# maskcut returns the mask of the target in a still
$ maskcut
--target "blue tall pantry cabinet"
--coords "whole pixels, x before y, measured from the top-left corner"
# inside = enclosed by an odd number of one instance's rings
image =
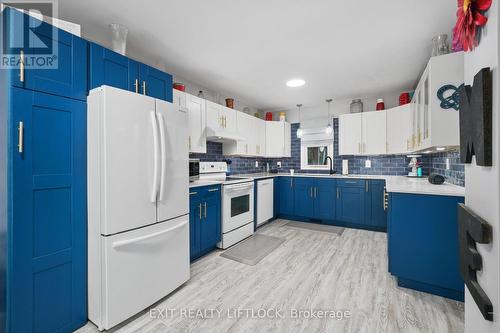
[[[0,126],[0,243],[1,247],[0,274],[1,289],[0,312],[0,331],[16,332],[70,332],[85,324],[87,317],[87,301],[86,278],[87,274],[86,221],[86,109],[87,81],[87,44],[84,40],[58,29],[52,35],[52,26],[38,21],[12,9],[5,9],[2,14],[2,38],[17,39],[21,33],[33,33],[43,41],[58,43],[58,69],[15,69],[1,70]],[[10,50],[20,56],[26,45]]]

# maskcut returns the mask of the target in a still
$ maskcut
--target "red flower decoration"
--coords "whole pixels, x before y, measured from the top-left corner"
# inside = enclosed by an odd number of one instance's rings
[[[478,34],[477,31],[487,23],[488,18],[481,13],[488,10],[491,6],[493,0],[458,0],[457,21],[453,31],[453,49],[456,51],[464,50],[465,51],[471,51],[478,45],[477,38]]]

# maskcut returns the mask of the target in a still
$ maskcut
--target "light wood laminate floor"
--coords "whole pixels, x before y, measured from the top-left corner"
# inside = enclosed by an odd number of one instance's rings
[[[254,267],[220,257],[221,250],[215,251],[191,264],[191,279],[175,292],[155,305],[156,309],[174,309],[167,318],[162,314],[153,319],[149,311],[144,312],[112,331],[121,332],[239,332],[261,333],[266,332],[392,332],[396,333],[403,332],[464,332],[464,311],[462,303],[435,296],[398,287],[395,280],[387,271],[387,238],[385,233],[346,229],[341,237],[334,234],[287,227],[284,220],[277,220],[259,229],[259,233],[286,238],[284,243]],[[340,319],[291,319],[291,310],[350,310],[350,318]],[[237,318],[234,309],[280,309],[284,319],[274,318],[269,319],[247,318],[243,313]],[[213,319],[209,311],[204,318],[184,318],[190,314],[180,311],[214,309]],[[97,332],[96,326],[90,323],[76,332],[83,333]],[[221,311],[220,319],[215,310]]]

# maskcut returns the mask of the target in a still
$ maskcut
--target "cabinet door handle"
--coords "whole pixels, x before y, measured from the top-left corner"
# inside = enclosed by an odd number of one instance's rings
[[[388,193],[386,192],[386,188],[384,187],[383,201],[383,205],[384,211],[387,210],[388,206]]]
[[[208,203],[204,202],[204,217],[206,220],[207,216],[207,204]]]
[[[368,180],[365,180],[365,192],[368,192],[369,190]]]
[[[341,198],[340,197],[340,190],[338,187],[336,193],[337,191],[337,199]]]
[[[199,193],[195,192],[190,192],[189,195],[196,195]]]
[[[191,136],[188,136],[188,145],[190,151],[191,149]]]
[[[25,57],[23,49],[22,51],[21,49],[19,57],[20,59],[20,65],[19,70],[20,70],[19,74],[19,78],[20,82],[24,82],[25,78]]]
[[[361,153],[361,143],[358,143],[358,153]]]
[[[313,198],[313,187],[310,187],[310,197]]]
[[[293,179],[290,179],[290,188],[293,188]]]
[[[317,198],[317,187],[315,187],[314,190],[314,197]]]
[[[142,84],[143,95],[146,95],[146,81],[143,81]]]
[[[135,80],[134,86],[135,88],[135,93],[139,93],[139,81],[137,77]]]
[[[362,153],[365,153],[366,149],[365,148],[365,143],[363,143],[362,146]]]
[[[215,192],[219,190],[216,188],[211,188],[213,189],[209,189],[208,192]]]
[[[21,154],[23,154],[24,150],[24,124],[21,120],[18,125],[18,152]]]
[[[227,128],[227,119],[225,115],[223,118],[224,128]]]
[[[202,217],[202,205],[200,202],[199,207],[199,218],[201,221]]]

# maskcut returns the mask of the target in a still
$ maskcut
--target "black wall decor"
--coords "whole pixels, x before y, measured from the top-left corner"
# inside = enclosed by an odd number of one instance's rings
[[[492,75],[489,67],[480,70],[474,77],[473,86],[464,85],[460,90],[460,150],[461,162],[470,164],[474,155],[476,156],[476,164],[480,166],[492,166]]]
[[[493,321],[493,307],[489,298],[477,281],[477,276],[476,272],[483,269],[482,258],[476,247],[476,243],[487,244],[491,242],[492,238],[492,228],[487,222],[473,212],[463,204],[459,204],[458,211],[459,236],[460,252],[460,273],[467,287],[484,318],[489,321]]]

